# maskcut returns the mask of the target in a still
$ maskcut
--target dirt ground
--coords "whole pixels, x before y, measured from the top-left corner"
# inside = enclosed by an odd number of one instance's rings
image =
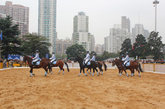
[[[46,77],[44,77],[44,70],[40,69],[34,71],[36,77],[28,77],[30,76],[29,72],[29,68],[27,69],[12,69],[8,70],[0,71],[0,109],[165,109],[165,75],[163,74],[146,73],[146,72],[142,73],[142,77],[140,79],[137,74],[133,77],[126,77],[124,74],[122,77],[118,77],[117,70],[109,70],[105,72],[103,76],[89,76],[85,77],[83,74],[81,77],[78,77],[79,69],[73,69],[72,68],[70,72],[66,72],[65,75],[57,74],[59,69],[53,69],[54,74],[50,74]]]

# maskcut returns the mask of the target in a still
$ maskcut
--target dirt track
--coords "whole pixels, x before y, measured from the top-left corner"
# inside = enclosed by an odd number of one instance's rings
[[[161,109],[165,109],[165,75],[161,74],[143,73],[140,79],[136,73],[135,77],[131,77],[127,78],[126,76],[119,77],[116,70],[108,70],[106,73],[105,71],[103,76],[86,76],[78,77],[79,69],[73,69],[68,73],[58,75],[56,69],[53,68],[54,74],[50,74],[46,77],[44,77],[44,70],[33,70],[36,75],[35,77],[29,77],[29,69],[13,69],[11,70],[0,71],[0,109],[105,109]]]

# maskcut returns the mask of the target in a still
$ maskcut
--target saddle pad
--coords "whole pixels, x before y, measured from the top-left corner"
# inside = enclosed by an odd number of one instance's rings
[[[53,64],[56,64],[58,62],[54,61]]]
[[[127,67],[130,66],[130,62],[127,62],[126,65]]]
[[[40,65],[40,61],[38,61],[37,60],[36,65]]]
[[[92,64],[91,63],[90,60],[87,64],[88,65]]]

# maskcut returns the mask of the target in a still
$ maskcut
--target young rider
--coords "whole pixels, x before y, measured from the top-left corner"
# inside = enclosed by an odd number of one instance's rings
[[[32,64],[33,64],[40,60],[39,55],[39,50],[36,50],[35,57],[33,59]]]
[[[85,58],[84,57],[85,63],[86,66],[87,64],[90,60],[90,55],[88,50]]]
[[[52,62],[56,61],[55,52],[52,52],[52,57],[50,59],[51,61],[49,62],[54,63]]]

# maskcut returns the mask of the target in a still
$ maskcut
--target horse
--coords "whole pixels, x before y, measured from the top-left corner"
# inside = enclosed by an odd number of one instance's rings
[[[50,63],[50,67],[51,67],[49,70],[51,74],[52,72],[52,67],[58,67],[58,65],[60,69],[58,73],[58,75],[61,71],[62,69],[63,71],[63,76],[64,74],[64,67],[63,69],[64,63],[66,65],[68,73],[69,71],[69,67],[67,63],[61,60],[59,60],[55,63],[57,64],[54,64]],[[49,61],[50,61],[50,60],[49,59]]]
[[[43,68],[45,71],[45,76],[47,76],[48,68],[50,69],[50,67],[49,60],[45,58],[41,59],[40,64],[38,65],[33,65],[32,62],[32,57],[28,56],[24,56],[23,59],[23,60],[26,64],[26,60],[30,68],[30,75],[31,77],[35,75],[33,72],[33,69],[36,68]]]
[[[87,76],[87,74],[86,74],[84,69],[87,68],[91,69],[92,68],[93,68],[93,72],[92,75],[93,77],[96,69],[97,73],[97,76],[99,76],[98,71],[96,67],[97,67],[96,62],[93,61],[92,60],[90,65],[84,65],[84,61],[83,58],[82,58],[78,56],[77,55],[74,61],[76,61],[74,62],[78,61],[80,67],[80,71],[79,75],[80,77],[82,69],[85,76]]]
[[[99,72],[100,70],[99,75],[101,71],[102,76],[103,75],[103,71],[102,66],[104,65],[105,72],[107,70],[107,66],[104,61],[96,61],[96,64],[99,69]],[[88,69],[89,71],[89,67],[87,70],[87,71],[89,75]],[[91,73],[91,67],[90,69],[90,75]]]
[[[116,59],[112,61],[112,66],[116,65],[119,71],[119,75],[121,76],[123,71],[125,71],[125,72],[128,78],[128,72],[127,74],[126,69],[129,69],[131,72],[131,76],[134,76],[134,71],[136,68],[136,72],[137,70],[140,78],[141,76],[141,74],[139,73],[143,72],[143,71],[139,62],[137,61],[130,61],[130,66],[128,66],[124,67],[123,65],[123,61],[120,60],[120,59]]]

